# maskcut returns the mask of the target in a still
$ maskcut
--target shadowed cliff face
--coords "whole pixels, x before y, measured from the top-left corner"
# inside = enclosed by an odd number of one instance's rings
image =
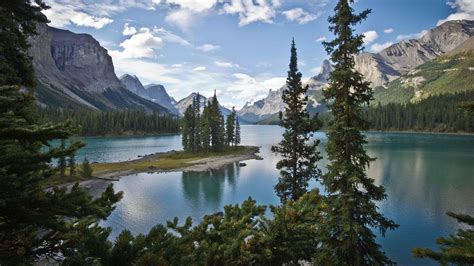
[[[30,40],[31,46],[30,53],[33,58],[33,63],[39,84],[36,93],[39,101],[44,105],[57,107],[76,108],[87,107],[97,109],[143,108],[149,111],[168,112],[163,107],[139,97],[125,90],[116,76],[112,60],[105,49],[91,36],[87,34],[77,34],[69,31],[53,28],[41,23],[38,27],[38,35]]]

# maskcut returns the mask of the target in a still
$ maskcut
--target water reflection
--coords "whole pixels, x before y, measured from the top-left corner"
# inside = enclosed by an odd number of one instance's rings
[[[400,225],[397,230],[388,232],[385,238],[379,240],[385,252],[401,265],[428,265],[427,261],[414,260],[410,253],[412,246],[435,247],[435,238],[454,232],[457,228],[457,224],[445,216],[446,211],[474,213],[474,151],[474,137],[410,134],[384,134],[368,134],[367,150],[370,156],[377,158],[368,169],[368,175],[375,179],[376,184],[385,186],[388,198],[378,205],[381,211]],[[245,145],[261,145],[262,161],[250,160],[244,168],[233,163],[221,169],[202,173],[191,172],[179,173],[143,174],[124,177],[114,185],[116,190],[125,192],[124,197],[107,221],[101,225],[113,227],[112,238],[123,229],[129,229],[134,233],[145,233],[154,225],[178,217],[181,221],[190,215],[196,223],[206,214],[221,211],[224,205],[239,203],[251,196],[260,204],[267,205],[280,203],[272,187],[277,183],[279,174],[274,164],[281,158],[271,152],[270,147],[280,140],[282,131],[280,127],[264,126],[242,126],[242,139]],[[318,133],[316,137],[323,140],[321,146],[323,159],[319,165],[324,168],[327,162],[324,147],[326,140],[323,133]],[[157,145],[163,141],[139,139],[126,141],[140,141],[139,147],[145,147],[145,143]],[[130,150],[131,154],[145,154],[148,148]],[[168,149],[175,149],[179,142],[170,141]],[[320,186],[313,181],[311,187]],[[102,149],[104,144],[100,144],[96,149]]]
[[[235,193],[236,187],[236,178],[238,177],[239,167],[237,163],[233,163],[219,169],[213,169],[203,172],[196,172],[190,171],[186,172],[182,172],[182,188],[184,196],[189,203],[195,208],[199,208],[202,206],[209,206],[213,208],[216,208],[221,205],[225,186],[229,188],[231,193]]]

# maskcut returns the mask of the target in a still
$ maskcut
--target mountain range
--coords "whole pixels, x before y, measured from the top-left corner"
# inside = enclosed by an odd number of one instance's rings
[[[474,90],[473,83],[463,82],[471,79],[472,75],[469,69],[474,69],[471,59],[472,54],[461,56],[456,56],[451,53],[460,54],[457,49],[465,53],[472,50],[472,37],[474,37],[474,21],[460,20],[456,21],[449,21],[435,28],[428,31],[418,39],[403,40],[398,43],[392,45],[378,53],[361,53],[355,57],[355,68],[365,76],[366,80],[371,82],[374,92],[375,102],[384,104],[392,102],[400,103],[422,99],[432,95],[444,93],[452,93],[467,90]],[[276,114],[285,109],[280,97],[275,97],[281,94],[285,86],[276,91],[270,91],[266,98],[247,104],[238,112],[243,118],[255,123],[260,122],[266,123],[275,120]],[[328,84],[327,80],[332,70],[330,62],[325,60],[318,75],[310,78],[304,85],[309,85],[308,94],[309,98],[308,109],[311,113],[325,111],[327,107],[323,101],[322,91]],[[455,70],[451,68],[452,64],[463,65]],[[434,67],[439,75],[427,74],[433,72]],[[437,81],[438,78],[444,80],[451,80],[451,83],[444,81]],[[420,82],[424,84],[424,89],[420,87]],[[433,85],[437,89],[431,89]]]
[[[126,74],[117,79],[112,60],[105,49],[89,34],[78,34],[40,24],[38,28],[38,35],[30,40],[30,52],[38,81],[36,93],[40,105],[74,109],[87,108],[100,110],[117,109],[134,109],[139,108],[164,114],[181,115],[192,102],[193,93],[178,102],[167,93],[163,85],[151,84],[144,86],[136,76]],[[430,96],[445,93],[452,93],[473,89],[474,60],[472,51],[474,47],[474,21],[461,20],[447,22],[427,32],[419,39],[403,40],[377,53],[363,53],[355,56],[355,68],[365,76],[366,80],[370,81],[374,89],[375,103],[386,104],[391,102],[402,103],[418,101]],[[265,98],[245,104],[237,113],[243,123],[255,123],[275,118],[278,113],[284,110],[284,104],[281,98],[285,85],[278,90],[270,90]],[[328,86],[328,79],[333,69],[330,61],[325,60],[318,75],[310,78],[305,83],[308,87],[308,110],[312,113],[323,112],[327,110],[322,94],[323,89]],[[221,105],[222,114],[228,115],[231,111]],[[201,95],[201,101],[207,101],[205,97]]]
[[[78,34],[65,30],[57,29],[40,23],[37,28],[38,35],[30,39],[30,54],[33,59],[33,64],[38,82],[38,85],[35,92],[40,105],[71,109],[86,108],[101,110],[116,109],[135,109],[142,108],[148,111],[154,111],[162,113],[168,113],[166,108],[149,100],[140,97],[124,88],[115,74],[112,59],[108,54],[106,49],[101,46],[98,41],[88,34]]]

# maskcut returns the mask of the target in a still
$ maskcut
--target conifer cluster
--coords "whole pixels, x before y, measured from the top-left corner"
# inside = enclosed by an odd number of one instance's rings
[[[234,107],[231,114],[225,120],[220,109],[216,93],[210,101],[206,102],[198,92],[193,98],[193,102],[186,110],[182,122],[182,144],[185,151],[194,152],[207,152],[212,151],[217,152],[222,151],[227,147],[240,145],[240,126]]]

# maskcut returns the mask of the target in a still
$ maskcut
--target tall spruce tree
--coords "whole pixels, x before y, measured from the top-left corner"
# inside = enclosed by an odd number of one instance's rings
[[[196,152],[202,149],[201,133],[201,113],[200,115],[201,109],[201,97],[199,93],[200,92],[198,92],[195,97],[193,103],[195,104],[193,105],[194,111],[194,120],[195,118],[194,125],[195,125],[194,132],[194,141],[193,148],[194,152]]]
[[[194,130],[194,110],[191,104],[185,111],[183,119],[182,134],[182,141],[183,149],[186,151],[193,151],[194,139],[195,139]]]
[[[213,97],[209,106],[209,117],[211,133],[211,142],[213,151],[222,151],[224,147],[225,133],[225,126],[224,121],[219,105],[216,94],[215,92]]]
[[[121,194],[115,194],[111,186],[101,197],[95,199],[76,185],[69,190],[57,188],[45,189],[42,184],[57,171],[50,166],[52,161],[63,156],[69,156],[83,145],[75,141],[67,147],[53,147],[49,144],[55,139],[66,139],[75,131],[69,122],[56,125],[39,123],[33,111],[36,110],[35,98],[30,90],[23,89],[22,86],[33,86],[35,82],[34,73],[28,53],[28,37],[34,34],[37,23],[45,22],[46,18],[39,12],[46,7],[42,1],[16,0],[0,1],[0,178],[0,265],[19,265],[32,264],[37,257],[57,256],[66,253],[66,249],[77,249],[70,242],[79,238],[78,224],[85,224],[84,231],[96,236],[90,229],[89,225],[95,224],[97,220],[106,218],[113,209],[113,204],[119,200]],[[107,232],[102,228],[98,227],[96,232]]]
[[[230,146],[234,144],[235,142],[235,123],[236,117],[235,108],[232,108],[232,113],[227,116],[226,125],[226,145]]]
[[[209,117],[209,109],[210,103],[206,104],[208,105],[204,104],[203,111],[201,118],[201,129],[202,147],[205,152],[209,151],[211,146],[211,133]]]
[[[190,122],[192,114],[191,113],[191,108],[188,107],[185,111],[182,120],[181,132],[182,136],[182,144],[183,148],[185,151],[189,151],[190,147],[189,140],[190,142],[189,130],[190,132]]]
[[[365,171],[373,159],[368,156],[363,145],[367,143],[365,136],[360,132],[368,127],[362,112],[362,107],[372,99],[372,90],[369,82],[364,81],[364,77],[354,69],[354,56],[363,50],[363,35],[354,35],[354,27],[367,17],[371,10],[366,10],[356,15],[351,5],[353,0],[340,0],[335,7],[335,15],[329,18],[330,30],[335,34],[335,39],[329,42],[324,42],[325,50],[330,54],[334,67],[329,80],[329,87],[323,91],[325,99],[330,105],[332,115],[327,132],[328,136],[327,151],[329,163],[327,167],[327,172],[323,177],[323,184],[327,193],[328,210],[327,217],[321,227],[323,233],[321,246],[321,250],[315,258],[317,263],[325,263],[330,262],[336,265],[378,265],[391,263],[375,240],[376,236],[371,230],[379,230],[383,237],[387,229],[393,229],[398,226],[392,221],[386,218],[379,212],[376,202],[384,200],[386,196],[384,188],[374,184],[374,180],[368,177]]]
[[[241,142],[241,136],[240,123],[238,118],[236,118],[235,131],[235,146],[238,146]]]
[[[302,85],[301,79],[302,75],[298,70],[297,63],[297,51],[293,40],[291,46],[291,55],[287,80],[286,87],[283,92],[282,98],[285,105],[284,115],[280,112],[280,121],[285,130],[282,141],[276,146],[272,146],[272,151],[278,153],[283,157],[277,164],[277,169],[281,170],[279,181],[275,187],[276,192],[282,202],[293,201],[297,200],[307,192],[308,183],[312,178],[316,178],[321,174],[316,164],[321,158],[317,148],[319,140],[309,143],[312,133],[318,130],[320,126],[316,116],[311,119],[306,108],[308,99],[306,94],[308,87]]]

